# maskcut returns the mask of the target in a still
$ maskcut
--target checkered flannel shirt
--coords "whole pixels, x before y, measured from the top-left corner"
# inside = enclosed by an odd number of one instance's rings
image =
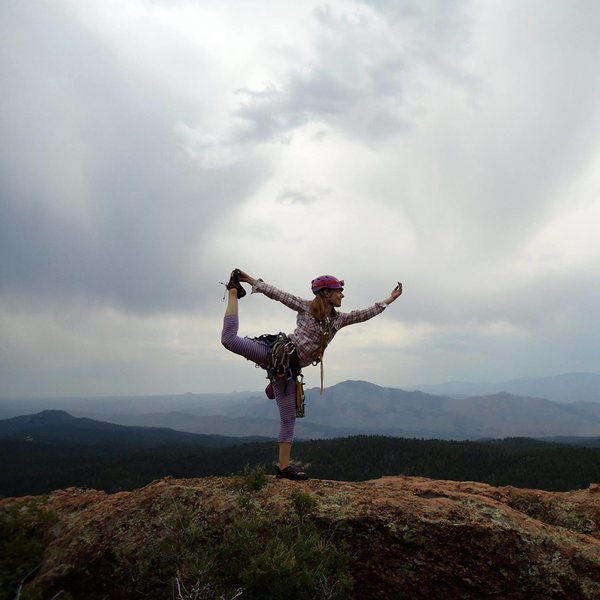
[[[261,293],[272,299],[280,302],[298,313],[295,331],[289,335],[297,350],[301,368],[309,365],[319,358],[321,338],[321,325],[310,313],[310,301],[280,290],[258,279],[252,289],[252,293]],[[349,325],[366,321],[381,313],[388,306],[383,302],[378,302],[368,308],[352,311],[348,313],[336,312],[334,316],[330,318],[329,327],[329,343],[341,328]]]

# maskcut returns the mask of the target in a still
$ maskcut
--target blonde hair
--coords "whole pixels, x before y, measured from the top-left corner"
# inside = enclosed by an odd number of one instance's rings
[[[335,312],[333,308],[327,299],[321,294],[317,294],[310,304],[310,312],[313,317],[319,322],[323,321],[327,318],[332,316]]]

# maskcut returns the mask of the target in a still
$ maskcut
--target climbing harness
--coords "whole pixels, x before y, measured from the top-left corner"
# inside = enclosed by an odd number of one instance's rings
[[[265,391],[266,395],[271,399],[275,398],[273,387],[273,383],[278,380],[285,379],[286,385],[283,392],[287,392],[287,386],[292,380],[296,388],[296,417],[304,417],[305,409],[305,402],[303,376],[299,363],[297,351],[291,339],[285,334],[281,332],[278,334],[265,334],[251,339],[270,347],[269,362],[266,368],[267,374],[267,378],[270,382]]]

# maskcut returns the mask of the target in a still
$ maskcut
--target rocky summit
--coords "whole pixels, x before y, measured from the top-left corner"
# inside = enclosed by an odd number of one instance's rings
[[[358,483],[318,480],[297,483],[266,476],[248,474],[237,477],[177,480],[165,478],[133,491],[109,494],[89,489],[68,488],[46,496],[9,498],[0,501],[2,527],[13,539],[3,541],[13,559],[2,562],[5,597],[13,598],[17,587],[22,598],[79,598],[92,599],[175,598],[186,599],[231,598],[484,599],[600,599],[600,488],[594,484],[588,489],[562,493],[412,477],[389,477]],[[31,562],[17,573],[19,552]]]

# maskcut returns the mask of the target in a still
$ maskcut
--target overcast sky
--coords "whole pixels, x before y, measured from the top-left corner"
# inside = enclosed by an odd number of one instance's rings
[[[340,331],[325,357],[326,386],[351,378],[394,387],[454,380],[482,381],[600,369],[600,4],[594,0],[364,0],[278,0],[2,0],[0,10],[0,396],[68,396],[259,390],[265,374],[220,346],[224,282],[235,265],[291,293],[311,298],[310,279],[328,272],[346,280],[344,310],[361,308],[388,296],[397,279],[404,283],[404,295],[375,320]],[[241,300],[241,335],[293,330],[296,314],[256,293]],[[319,385],[318,368],[304,370],[308,387]]]

